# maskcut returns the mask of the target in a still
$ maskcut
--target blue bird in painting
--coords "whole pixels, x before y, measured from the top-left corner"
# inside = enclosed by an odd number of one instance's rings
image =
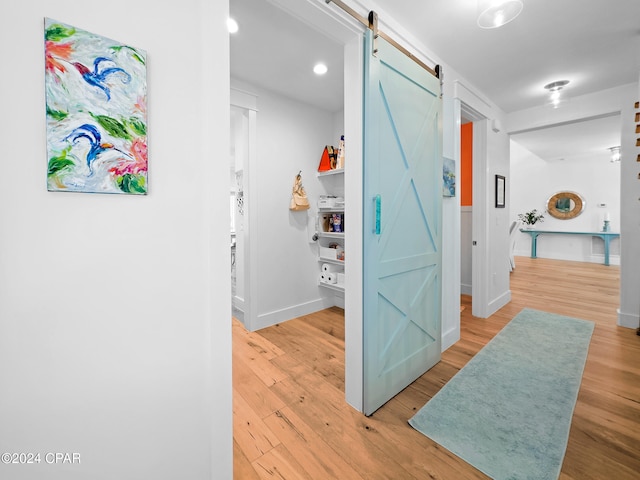
[[[74,62],[72,63],[81,75],[84,80],[90,85],[97,87],[105,93],[108,101],[111,99],[110,88],[106,85],[107,77],[111,75],[121,73],[123,76],[123,83],[128,83],[131,81],[131,77],[124,69],[117,67],[109,67],[103,68],[105,62],[116,63],[112,60],[104,57],[97,57],[93,63],[93,72],[86,66],[78,62]]]
[[[108,150],[115,150],[129,157],[131,156],[114,147],[114,145],[110,143],[103,143],[101,137],[99,130],[93,125],[89,124],[83,124],[72,131],[64,140],[71,140],[75,145],[82,138],[89,140],[90,148],[86,158],[86,163],[92,173],[92,164],[100,154]]]

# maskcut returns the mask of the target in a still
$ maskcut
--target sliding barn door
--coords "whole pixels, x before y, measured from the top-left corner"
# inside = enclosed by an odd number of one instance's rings
[[[365,42],[364,227],[364,307],[364,413],[369,415],[439,361],[441,352],[441,226],[442,222],[441,87],[438,79],[381,38],[377,40],[377,54],[372,54],[372,32],[368,29]]]

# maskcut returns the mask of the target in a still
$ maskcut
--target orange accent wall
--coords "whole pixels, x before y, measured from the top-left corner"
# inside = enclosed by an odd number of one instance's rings
[[[473,178],[472,174],[473,170],[473,157],[472,153],[473,147],[473,124],[472,122],[461,125],[461,177],[458,186],[460,190],[461,200],[461,206],[472,206],[472,194]]]

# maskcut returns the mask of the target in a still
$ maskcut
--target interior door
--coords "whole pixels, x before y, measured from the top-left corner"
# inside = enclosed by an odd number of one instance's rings
[[[364,160],[364,202],[363,263],[364,303],[363,307],[364,361],[363,411],[368,416],[439,361],[441,352],[441,281],[442,143],[440,81],[382,38],[376,40],[377,53],[373,56],[373,33],[367,29],[365,41]]]

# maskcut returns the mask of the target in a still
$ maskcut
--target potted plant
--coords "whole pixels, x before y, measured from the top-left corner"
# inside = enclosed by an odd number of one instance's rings
[[[518,219],[524,224],[527,229],[531,228],[538,222],[544,222],[544,215],[537,212],[537,209],[534,209],[529,212],[518,214]]]

